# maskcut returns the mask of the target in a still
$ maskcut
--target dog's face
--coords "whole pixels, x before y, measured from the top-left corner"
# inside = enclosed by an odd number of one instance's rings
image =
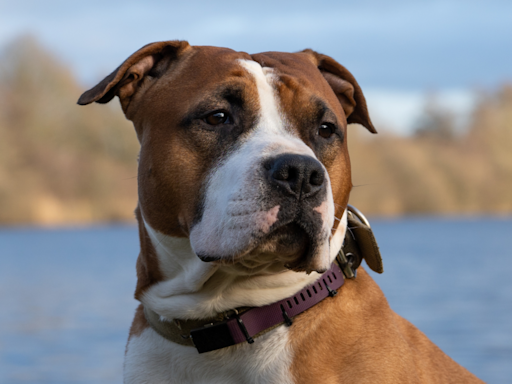
[[[251,55],[221,48],[190,46],[182,41],[150,44],[133,55],[115,72],[81,98],[82,105],[93,101],[106,102],[118,94],[126,116],[134,122],[141,147],[139,162],[139,205],[144,221],[156,231],[175,237],[189,237],[193,251],[204,261],[239,265],[250,270],[255,267],[268,266],[273,270],[287,268],[299,271],[325,271],[330,265],[329,239],[336,224],[334,216],[341,217],[346,206],[351,188],[350,166],[347,148],[347,121],[360,123],[374,132],[360,88],[347,70],[330,58],[311,51],[296,53],[273,52]]]

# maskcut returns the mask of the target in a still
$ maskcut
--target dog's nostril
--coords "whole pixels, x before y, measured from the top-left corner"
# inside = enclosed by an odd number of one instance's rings
[[[311,174],[310,179],[309,181],[311,185],[320,186],[323,184],[324,180],[324,176],[323,172],[313,171]]]
[[[290,168],[287,166],[283,166],[273,171],[272,177],[276,180],[286,181],[290,179]]]
[[[288,182],[294,182],[299,181],[300,178],[301,180],[301,171],[296,168],[297,167],[291,166],[286,165],[274,170],[273,174],[272,172],[272,177],[276,180]]]

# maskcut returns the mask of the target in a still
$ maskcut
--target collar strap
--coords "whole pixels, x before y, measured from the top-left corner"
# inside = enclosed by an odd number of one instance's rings
[[[200,353],[208,352],[244,342],[253,343],[254,338],[282,324],[289,326],[293,323],[293,317],[307,310],[326,298],[335,296],[344,282],[343,272],[337,264],[333,263],[330,269],[323,274],[314,284],[306,287],[294,295],[274,303],[260,307],[252,307],[241,313],[237,310],[233,310],[223,321],[210,323],[204,319],[200,322],[203,326],[191,330],[189,336],[186,332],[178,336],[175,330],[181,328],[181,324],[174,322],[161,321],[159,315],[145,306],[144,312],[150,326],[163,337],[183,345],[194,345]],[[187,344],[186,340],[190,340]]]
[[[382,261],[377,243],[367,220],[362,213],[348,204],[348,211],[347,216],[348,224],[343,246],[337,257],[337,262],[312,285],[306,287],[294,295],[274,303],[260,307],[247,307],[235,309],[208,319],[179,321],[181,320],[162,321],[157,313],[144,306],[145,316],[150,326],[163,337],[178,344],[196,347],[199,353],[207,352],[244,342],[253,343],[255,338],[283,324],[291,326],[293,322],[292,318],[312,307],[326,298],[335,296],[338,289],[344,284],[344,278],[355,278],[357,269],[364,258],[371,269],[379,273],[383,272]]]

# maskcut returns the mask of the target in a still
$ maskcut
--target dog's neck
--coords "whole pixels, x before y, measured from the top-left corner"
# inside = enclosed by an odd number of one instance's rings
[[[292,295],[304,287],[313,283],[321,275],[315,272],[309,274],[287,270],[273,273],[272,266],[249,268],[245,265],[229,264],[219,264],[201,261],[193,251],[189,239],[168,236],[155,230],[143,219],[138,223],[147,234],[155,251],[162,280],[148,287],[138,298],[146,307],[151,309],[166,319],[196,319],[207,318],[234,308],[248,306],[252,307],[266,305],[285,298]],[[337,228],[330,240],[330,258],[332,263],[342,245],[347,225],[347,212],[345,211]],[[146,257],[142,252],[140,258]]]

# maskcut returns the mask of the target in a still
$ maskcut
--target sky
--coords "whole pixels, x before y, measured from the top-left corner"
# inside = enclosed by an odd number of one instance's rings
[[[92,86],[114,69],[133,52],[149,42],[178,39],[187,40],[194,45],[216,45],[253,53],[264,51],[294,51],[311,48],[335,58],[353,73],[365,92],[372,117],[383,125],[401,132],[409,131],[424,104],[426,94],[436,94],[440,103],[460,113],[469,109],[474,101],[474,90],[493,89],[505,81],[512,82],[512,0],[460,0],[426,1],[422,0],[292,1],[263,0],[248,2],[226,0],[222,1],[90,0],[86,1],[64,0],[0,0],[0,49],[21,34],[33,34],[46,47],[71,66],[84,87]]]

